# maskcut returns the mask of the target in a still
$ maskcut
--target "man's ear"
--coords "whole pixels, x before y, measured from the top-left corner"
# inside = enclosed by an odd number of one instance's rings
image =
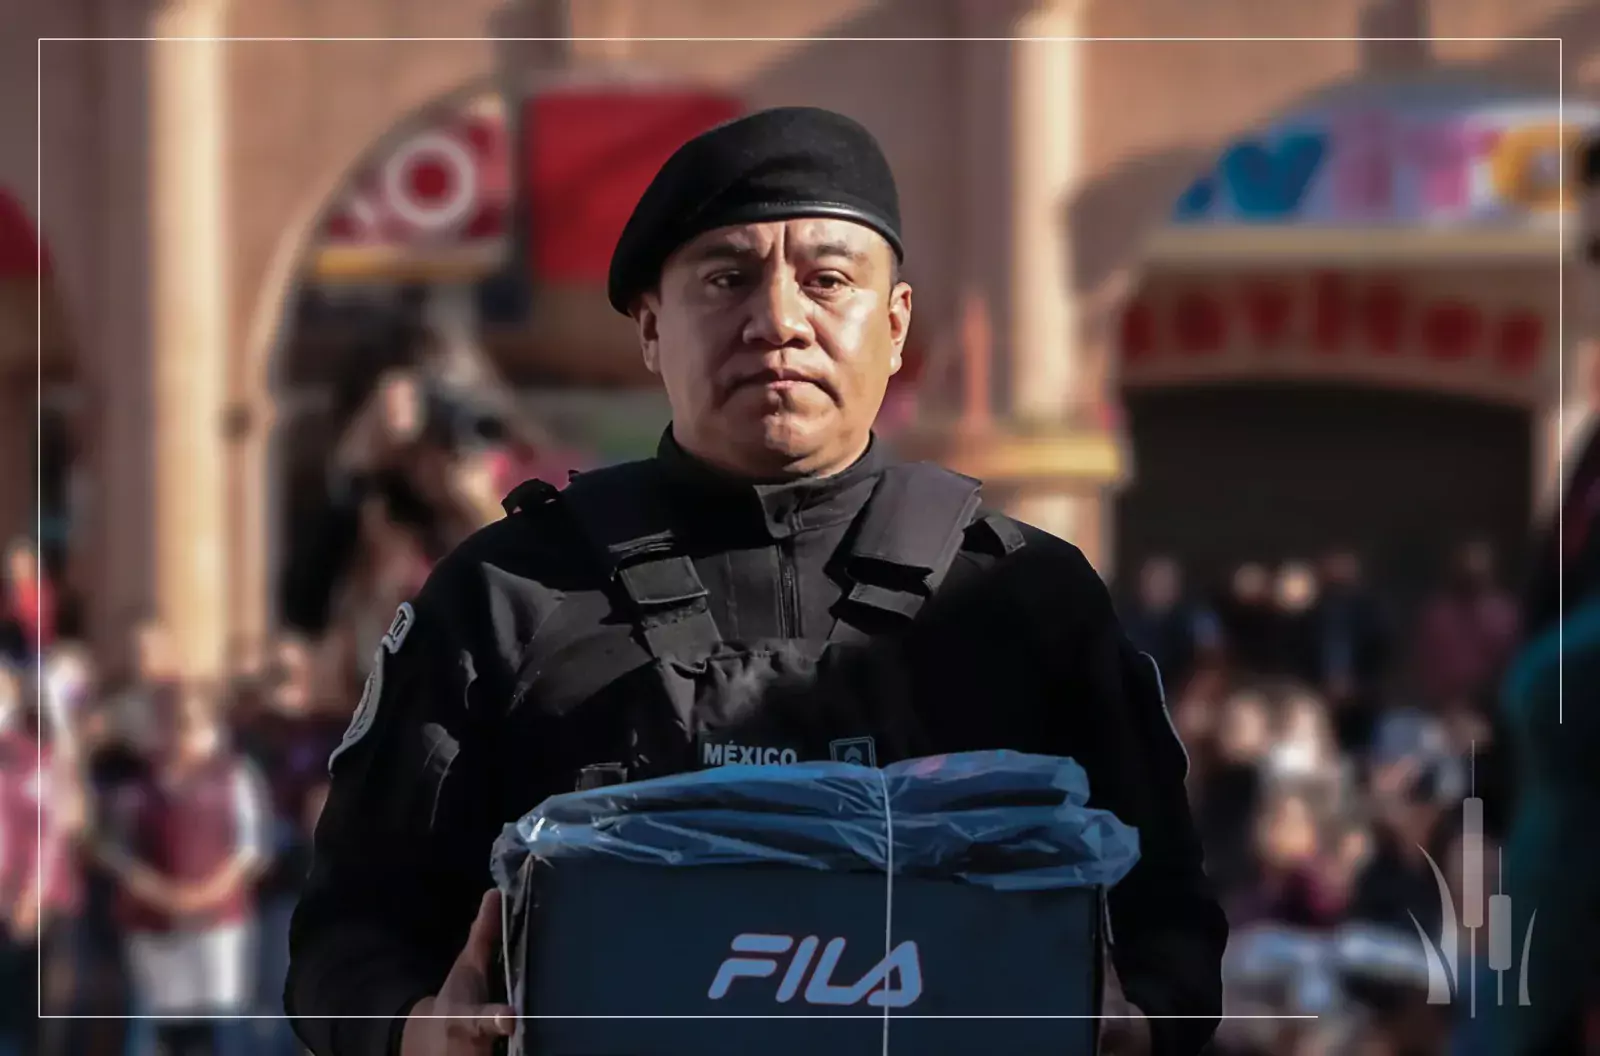
[[[897,283],[891,291],[889,305],[889,320],[892,356],[891,363],[900,364],[905,343],[908,335],[912,312],[912,289],[909,284],[902,281]]]
[[[638,335],[643,363],[650,372],[659,376],[659,302],[653,294],[647,293],[640,296],[635,303],[633,317]]]

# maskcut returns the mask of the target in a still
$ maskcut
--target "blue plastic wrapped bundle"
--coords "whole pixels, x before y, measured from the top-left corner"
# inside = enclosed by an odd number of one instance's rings
[[[494,847],[492,867],[497,884],[508,892],[528,855],[551,861],[598,858],[665,866],[779,865],[835,872],[877,871],[899,876],[954,880],[1006,891],[1037,891],[1076,887],[1111,887],[1127,874],[1138,858],[1138,833],[1107,812],[1088,807],[1088,780],[1082,768],[1069,759],[992,750],[909,760],[880,770],[847,763],[820,762],[783,766],[728,766],[552,797],[504,831]]]

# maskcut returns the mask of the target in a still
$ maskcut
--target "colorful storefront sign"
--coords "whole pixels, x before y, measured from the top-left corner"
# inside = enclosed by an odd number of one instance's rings
[[[1170,220],[1180,226],[1288,225],[1338,227],[1538,226],[1554,224],[1558,211],[1572,206],[1577,176],[1576,151],[1585,132],[1600,126],[1600,108],[1574,102],[1474,99],[1440,92],[1388,90],[1361,94],[1300,111],[1261,132],[1240,137],[1179,197]]]
[[[359,166],[326,215],[311,262],[313,275],[322,280],[378,281],[404,279],[463,279],[489,273],[509,258],[511,213],[514,194],[504,109],[498,94],[488,93],[465,101],[433,108]]]

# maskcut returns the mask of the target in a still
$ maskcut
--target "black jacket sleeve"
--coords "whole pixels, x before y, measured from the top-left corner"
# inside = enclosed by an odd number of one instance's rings
[[[1223,998],[1221,968],[1228,932],[1226,918],[1204,866],[1203,851],[1186,796],[1187,755],[1168,717],[1155,661],[1123,641],[1116,645],[1137,768],[1146,782],[1140,810],[1141,860],[1110,896],[1113,960],[1127,998],[1147,1016],[1194,1016],[1198,1019],[1150,1019],[1153,1056],[1184,1056],[1203,1050],[1219,1024]]]
[[[1090,781],[1091,804],[1108,810],[1139,830],[1140,860],[1109,896],[1112,959],[1126,996],[1150,1021],[1153,1056],[1190,1056],[1205,1049],[1217,1027],[1222,1009],[1221,965],[1229,928],[1204,866],[1203,853],[1185,789],[1189,758],[1167,714],[1159,673],[1153,660],[1133,647],[1120,626],[1104,584],[1079,550],[1048,539],[1019,568],[1018,581],[1049,595],[1033,606],[1029,623],[1046,665],[1055,664],[1053,711],[1059,724],[1055,742],[1084,766]]]
[[[494,646],[495,635],[479,630],[489,606],[472,589],[481,578],[471,561],[454,555],[439,566],[416,600],[402,607],[376,654],[372,676],[346,737],[330,761],[331,789],[316,832],[309,882],[292,921],[285,1006],[301,1039],[316,1056],[389,1056],[397,1052],[403,1018],[415,1002],[437,990],[463,943],[482,893],[490,885],[489,850],[500,825],[493,807],[490,741],[494,709],[503,698],[506,663]]]

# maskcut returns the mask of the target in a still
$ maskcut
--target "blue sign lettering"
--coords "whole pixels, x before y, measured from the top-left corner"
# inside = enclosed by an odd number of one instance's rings
[[[1269,140],[1251,138],[1236,142],[1224,152],[1215,170],[1199,177],[1180,195],[1173,212],[1173,221],[1181,223],[1227,218],[1245,222],[1282,222],[1294,218],[1304,205],[1309,191],[1328,153],[1328,136],[1321,131],[1300,130],[1274,136]]]
[[[1219,167],[1235,208],[1243,220],[1274,221],[1289,218],[1298,210],[1326,152],[1327,138],[1324,134],[1303,132],[1286,135],[1271,147],[1252,141],[1239,142],[1225,153]]]

